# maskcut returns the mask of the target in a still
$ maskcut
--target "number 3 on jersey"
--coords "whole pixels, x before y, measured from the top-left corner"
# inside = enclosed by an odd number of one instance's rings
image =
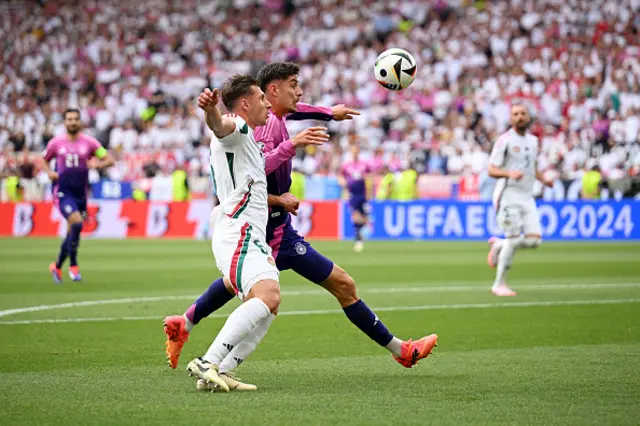
[[[67,168],[78,167],[79,165],[79,159],[78,154],[74,153],[67,153],[65,157],[65,165]]]

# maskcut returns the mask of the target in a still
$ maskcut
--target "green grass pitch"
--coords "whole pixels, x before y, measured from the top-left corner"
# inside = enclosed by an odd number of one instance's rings
[[[162,316],[183,312],[217,275],[207,241],[119,241],[83,240],[79,256],[84,282],[73,283],[67,278],[62,286],[54,286],[46,268],[57,252],[58,239],[0,239],[0,419],[1,425],[339,425],[470,424],[603,425],[638,424],[640,417],[640,243],[546,243],[537,251],[518,251],[509,281],[519,293],[516,298],[497,298],[488,293],[494,270],[487,268],[485,243],[368,242],[363,253],[354,254],[349,242],[318,242],[315,246],[346,269],[358,282],[359,294],[397,336],[404,339],[437,332],[441,340],[435,354],[412,369],[405,369],[350,324],[331,295],[289,272],[282,273],[282,313],[255,354],[238,369],[240,377],[259,386],[258,392],[222,394],[196,393],[194,380],[183,370],[189,360],[204,353],[236,301],[197,327],[186,345],[177,371],[165,366]]]

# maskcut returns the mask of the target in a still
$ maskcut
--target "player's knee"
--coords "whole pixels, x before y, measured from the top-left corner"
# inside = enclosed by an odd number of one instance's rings
[[[532,248],[536,248],[540,246],[542,242],[541,237],[539,236],[526,236],[524,239],[523,244],[525,247]]]
[[[354,213],[354,214],[352,217],[352,221],[357,225],[362,225],[366,224],[366,219],[362,214],[358,213]]]
[[[325,288],[338,300],[342,307],[350,306],[358,300],[356,285],[352,277],[341,268],[334,264],[334,269],[326,283]]]
[[[76,225],[77,224],[81,224],[83,223],[83,219],[81,214],[77,211],[73,213],[68,217],[68,222],[70,226]]]
[[[250,296],[259,298],[269,309],[272,313],[277,311],[279,307],[280,303],[280,291],[278,282],[273,280],[265,280],[256,284],[251,290],[249,294]]]

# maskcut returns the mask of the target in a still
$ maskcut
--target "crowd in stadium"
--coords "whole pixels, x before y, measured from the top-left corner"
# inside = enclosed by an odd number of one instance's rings
[[[35,159],[51,137],[62,130],[62,113],[68,106],[79,106],[86,127],[118,160],[106,175],[113,179],[135,179],[184,164],[191,175],[208,175],[209,136],[194,99],[204,87],[215,87],[233,72],[254,72],[267,61],[286,60],[300,63],[304,102],[325,105],[344,103],[360,110],[363,115],[348,123],[329,123],[332,141],[318,149],[299,152],[294,166],[308,174],[335,174],[342,160],[350,155],[349,144],[360,143],[363,156],[396,169],[412,166],[421,173],[458,175],[485,171],[492,142],[508,127],[509,105],[515,98],[526,102],[536,120],[531,130],[540,137],[542,154],[538,164],[548,172],[564,178],[573,178],[596,165],[610,178],[640,174],[640,0],[513,0],[509,1],[413,0],[399,2],[331,0],[239,0],[213,1],[181,0],[50,2],[12,0],[1,3],[0,33],[4,46],[0,62],[0,170],[18,169],[23,177],[35,177],[40,167]],[[390,92],[374,80],[373,64],[377,55],[388,47],[401,47],[412,53],[418,62],[417,80],[404,92]],[[309,123],[291,123],[291,134]]]

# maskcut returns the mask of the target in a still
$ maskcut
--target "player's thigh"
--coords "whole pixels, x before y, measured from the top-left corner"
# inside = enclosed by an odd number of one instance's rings
[[[321,284],[328,278],[333,270],[334,263],[317,251],[306,241],[300,236],[296,234],[296,238],[290,239],[283,241],[278,254],[278,264],[285,264],[291,269],[299,275],[316,284]]]
[[[264,245],[249,247],[245,255],[244,259],[239,259],[237,263],[232,262],[230,273],[230,277],[235,277],[235,280],[231,279],[232,285],[235,281],[239,297],[244,298],[252,294],[252,290],[254,286],[258,285],[257,294],[264,296],[263,301],[269,305],[272,310],[277,308],[279,301],[279,285],[274,288],[273,283],[279,283],[279,272],[271,255],[260,248]],[[271,306],[272,302],[276,305]]]
[[[360,224],[366,222],[367,216],[365,206],[367,201],[363,198],[350,199],[349,204],[353,221]]]
[[[212,248],[217,266],[221,272],[230,282],[235,291],[241,298],[247,295],[254,284],[262,280],[279,280],[279,273],[269,247],[263,237],[247,224],[230,223],[228,219],[224,219],[216,224],[217,228],[212,241]]]
[[[58,199],[57,205],[60,212],[67,221],[71,215],[72,216],[75,212],[81,213],[80,212],[77,199],[73,197],[69,196],[65,196]]]
[[[519,205],[511,204],[502,204],[498,210],[496,219],[498,225],[506,237],[520,236],[522,229],[522,211]]]
[[[539,213],[537,207],[534,202],[524,206],[522,210],[523,222],[522,228],[525,236],[534,236],[532,235],[541,236],[542,234]]]

